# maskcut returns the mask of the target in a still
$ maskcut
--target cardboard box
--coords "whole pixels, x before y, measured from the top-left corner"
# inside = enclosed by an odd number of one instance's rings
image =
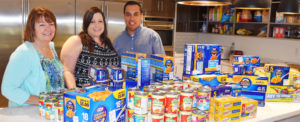
[[[201,75],[191,76],[191,80],[197,82],[199,82],[203,85],[201,86],[209,85],[211,87],[216,87],[221,84],[225,84],[225,83],[227,79],[227,75],[217,74],[218,75],[214,74],[213,74],[211,75]]]
[[[241,85],[242,89],[242,91],[250,91],[265,92],[267,91],[268,79],[267,77],[255,76],[239,75],[233,75],[233,79],[232,83],[234,83],[240,85]]]
[[[95,121],[104,122],[108,121],[110,122],[114,122],[125,121],[126,99],[125,100],[126,94],[125,89],[121,89],[117,90],[113,88],[100,86],[90,86],[92,87],[84,88],[79,90],[71,91],[64,93],[64,121],[67,122],[85,122],[83,121],[90,122]]]
[[[246,120],[251,119],[256,117],[257,111],[258,102],[257,101],[246,97],[242,97],[242,102],[241,100],[242,104],[241,119],[242,120]]]
[[[268,88],[267,92],[266,101],[271,102],[292,102],[294,101],[295,91],[297,90],[293,89],[290,89],[286,86],[279,86],[269,85]]]
[[[125,78],[129,80],[133,80],[137,81],[137,71],[138,61],[139,59],[143,59],[147,57],[148,56],[144,53],[128,52],[121,54],[121,67],[125,72]]]
[[[150,59],[151,61],[151,81],[158,82],[173,82],[174,76],[174,57],[172,57],[160,54],[154,54],[156,55],[151,55]]]

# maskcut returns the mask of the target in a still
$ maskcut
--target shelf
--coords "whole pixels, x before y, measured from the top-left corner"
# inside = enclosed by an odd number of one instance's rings
[[[226,24],[233,24],[233,22],[224,22],[214,21],[210,21],[207,23],[219,23],[223,24],[221,23]]]
[[[207,22],[205,21],[189,21],[192,22]]]
[[[269,23],[257,22],[236,22],[236,24],[266,24],[267,25]]]
[[[285,25],[296,26],[300,26],[300,23],[269,23],[272,25]]]

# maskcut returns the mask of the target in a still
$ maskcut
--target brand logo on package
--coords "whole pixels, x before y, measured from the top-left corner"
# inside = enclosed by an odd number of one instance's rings
[[[248,88],[251,84],[251,80],[248,78],[244,78],[240,81],[240,85],[243,87],[241,88]]]

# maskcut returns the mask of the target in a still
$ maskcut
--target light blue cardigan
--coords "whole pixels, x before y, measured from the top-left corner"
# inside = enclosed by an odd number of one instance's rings
[[[24,42],[24,43],[17,47],[17,48],[11,55],[4,74],[2,84],[2,93],[9,101],[9,107],[24,106],[25,106],[29,105],[25,103],[28,99],[30,95],[39,96],[40,92],[42,92],[46,91],[46,80],[45,75],[40,62],[40,59],[36,50],[31,42],[27,41]],[[50,45],[52,49],[56,56],[56,53],[53,42],[50,42]]]

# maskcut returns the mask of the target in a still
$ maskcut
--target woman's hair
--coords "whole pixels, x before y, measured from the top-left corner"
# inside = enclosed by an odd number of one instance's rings
[[[94,14],[99,13],[102,15],[104,24],[104,30],[102,34],[100,36],[100,41],[105,45],[103,46],[108,46],[111,50],[115,50],[112,45],[111,40],[108,38],[107,33],[108,33],[107,30],[106,20],[104,15],[102,11],[97,7],[92,7],[86,11],[84,15],[83,22],[83,29],[79,34],[80,39],[81,37],[82,44],[88,46],[89,51],[92,52],[94,51],[94,46],[92,44],[93,39],[92,38],[88,33],[88,28],[93,18]]]
[[[34,38],[36,36],[35,33],[35,23],[39,21],[42,17],[44,17],[46,22],[51,23],[53,22],[55,26],[55,32],[54,37],[55,37],[57,25],[56,20],[56,18],[53,13],[49,10],[45,8],[33,8],[30,13],[27,20],[26,28],[25,28],[23,40],[26,41],[34,42],[35,41]],[[52,41],[54,38],[51,40]]]

